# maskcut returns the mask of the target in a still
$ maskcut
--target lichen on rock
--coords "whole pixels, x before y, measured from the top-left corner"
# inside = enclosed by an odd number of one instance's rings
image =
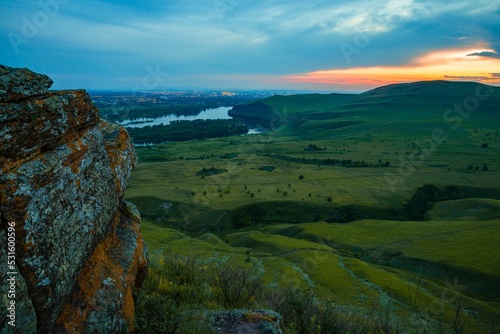
[[[51,86],[53,82],[48,76],[41,74],[35,73],[25,68],[23,69],[18,69],[0,65],[0,102],[6,102],[30,96],[45,94]]]
[[[36,316],[20,311],[18,319],[31,319],[25,329],[17,328],[22,333],[33,333],[32,321],[36,321],[36,332],[46,333],[58,328],[58,332],[75,332],[71,328],[78,328],[76,332],[97,333],[113,333],[126,327],[131,329],[133,316],[132,290],[143,280],[147,265],[147,257],[139,227],[140,215],[130,205],[122,202],[127,180],[137,160],[130,138],[124,129],[101,120],[97,109],[84,90],[48,92],[52,81],[47,76],[34,73],[26,69],[15,69],[0,65],[0,197],[1,231],[5,231],[7,222],[16,222],[16,262],[21,282],[26,284],[26,305],[31,304]],[[93,289],[83,289],[85,279],[96,283]],[[4,244],[5,235],[0,232],[0,244]],[[84,300],[86,307],[84,313],[79,303]],[[101,324],[97,327],[90,325],[99,320]],[[6,300],[2,300],[2,309]]]

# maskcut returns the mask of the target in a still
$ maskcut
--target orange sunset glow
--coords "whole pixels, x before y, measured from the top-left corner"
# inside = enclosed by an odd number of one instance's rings
[[[345,85],[365,89],[388,84],[406,82],[432,80],[468,81],[480,82],[492,85],[500,84],[500,59],[482,56],[474,54],[493,52],[491,49],[453,49],[436,51],[425,54],[410,61],[407,65],[397,66],[355,67],[351,68],[317,71],[284,77],[284,81],[289,82],[331,85]]]

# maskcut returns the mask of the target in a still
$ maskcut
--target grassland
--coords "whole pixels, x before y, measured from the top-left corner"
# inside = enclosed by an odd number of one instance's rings
[[[164,144],[137,149],[140,161],[129,183],[126,198],[138,205],[143,217],[143,232],[153,254],[174,253],[196,256],[203,259],[242,264],[257,269],[268,286],[293,286],[313,289],[320,300],[333,300],[344,307],[366,312],[382,307],[390,310],[391,316],[418,332],[424,322],[453,323],[459,310],[468,333],[482,332],[475,319],[484,324],[500,317],[500,200],[499,92],[481,86],[478,94],[477,85],[438,83],[386,87],[357,96],[314,96],[274,97],[259,101],[268,106],[267,120],[277,119],[278,128],[264,134]],[[470,96],[476,96],[479,106],[468,114],[448,113],[453,104],[462,104],[463,111]],[[418,188],[430,183],[442,192],[430,195],[423,202],[415,198]],[[409,204],[421,205],[422,219],[411,222],[405,212]],[[328,164],[328,160],[351,161],[350,165]],[[221,171],[217,173],[200,173],[203,169]]]
[[[417,326],[420,317],[429,317],[449,323],[453,320],[458,303],[462,303],[465,309],[464,322],[473,323],[469,315],[486,322],[491,321],[500,315],[497,292],[499,260],[495,255],[499,251],[496,241],[500,233],[500,219],[486,221],[468,222],[459,221],[398,222],[390,221],[359,221],[347,224],[306,223],[300,224],[273,225],[256,230],[232,233],[220,238],[213,234],[204,234],[197,237],[191,237],[172,229],[159,227],[146,221],[142,231],[156,254],[166,252],[198,257],[210,261],[229,262],[245,266],[250,262],[260,273],[267,286],[292,286],[302,289],[312,289],[321,300],[331,300],[358,312],[365,312],[382,307],[390,307],[394,318],[404,322],[405,326]],[[477,257],[477,251],[483,251],[487,244],[491,256]]]

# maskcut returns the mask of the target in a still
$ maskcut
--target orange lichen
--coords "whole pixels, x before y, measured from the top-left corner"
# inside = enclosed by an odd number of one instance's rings
[[[122,311],[127,322],[127,328],[131,333],[134,329],[135,325],[134,327],[135,308],[133,296],[133,288],[129,286],[127,286],[126,291],[124,298],[124,304],[122,310]]]
[[[88,152],[89,146],[83,144],[80,135],[75,143],[75,141],[68,141],[67,146],[71,151],[71,155],[67,157],[67,158],[63,163],[64,166],[70,167],[72,171],[75,175],[79,173],[80,165],[84,157]]]
[[[111,142],[106,142],[106,150],[108,154],[110,161],[110,166],[112,170],[115,177],[115,181],[116,187],[119,193],[122,193],[124,190],[119,177],[117,177],[117,171],[119,166],[125,166],[125,160],[124,156],[120,153],[129,148],[130,144],[130,138],[127,131],[123,128],[119,128],[118,133],[115,139]],[[103,126],[110,126],[106,122]]]
[[[63,328],[70,332],[83,332],[86,321],[90,313],[97,297],[99,290],[105,288],[103,281],[110,278],[115,286],[114,289],[123,294],[124,298],[121,311],[125,319],[129,331],[133,331],[134,327],[134,307],[133,292],[136,276],[139,268],[147,265],[142,255],[144,251],[142,239],[139,234],[137,245],[134,252],[134,256],[127,272],[124,271],[119,262],[113,255],[115,250],[121,248],[120,241],[116,235],[116,228],[122,219],[130,219],[124,216],[119,212],[115,217],[112,223],[112,227],[102,240],[100,244],[96,246],[90,258],[86,263],[84,269],[78,279],[75,291],[68,302],[64,306],[63,311],[57,322],[57,328]],[[139,232],[138,222],[134,222],[131,228]]]
[[[17,130],[10,133],[10,138],[0,143],[0,164],[3,173],[16,167],[8,165],[18,160],[17,166],[26,161],[31,160],[43,150],[63,144],[72,142],[81,136],[82,132],[95,126],[100,119],[98,110],[93,104],[85,90],[76,91],[52,92],[43,97],[32,97],[26,102],[18,102],[18,109],[7,110],[7,112],[15,113],[15,117],[7,121],[5,126]],[[68,120],[64,124],[58,113],[54,112],[52,103],[47,103],[48,99],[56,100],[61,97],[57,103],[61,103]]]
[[[276,322],[277,318],[274,316],[267,314],[263,314],[259,312],[253,312],[249,309],[244,315],[244,319],[249,322],[259,322],[263,321],[270,322]]]
[[[103,285],[103,281],[108,277],[120,277],[123,273],[121,267],[112,261],[108,254],[110,249],[112,249],[116,241],[114,233],[109,233],[103,239],[101,243],[97,245],[77,280],[76,291],[70,299],[72,301],[66,303],[60,316],[57,322],[58,326],[62,326],[69,332],[84,332],[83,327],[92,309],[87,308],[86,306],[96,304],[92,302],[99,290]],[[114,220],[119,219],[119,215],[116,216]],[[79,306],[84,305],[84,307]]]

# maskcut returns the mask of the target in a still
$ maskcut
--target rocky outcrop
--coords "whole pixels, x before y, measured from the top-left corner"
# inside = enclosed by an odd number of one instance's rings
[[[281,315],[271,310],[260,310],[256,311],[248,310],[233,310],[235,311],[219,312],[214,312],[212,325],[217,332],[221,334],[282,334],[281,325],[283,321]]]
[[[136,162],[136,156],[128,134],[124,129],[101,120],[97,109],[84,90],[48,92],[52,81],[46,76],[34,73],[26,69],[14,69],[0,65],[0,244],[8,245],[9,232],[15,235],[15,251],[13,255],[4,246],[0,252],[0,264],[7,267],[8,255],[15,256],[15,265],[11,271],[15,273],[16,299],[15,328],[8,324],[9,318],[3,317],[9,303],[6,270],[0,270],[1,290],[0,330],[16,330],[20,333],[115,333],[125,329],[132,330],[134,310],[132,291],[144,278],[147,269],[147,256],[139,228],[140,216],[132,204],[122,202],[127,180]]]
[[[13,101],[15,100],[32,96],[45,94],[51,86],[53,82],[48,76],[36,73],[26,69],[20,70],[0,65],[0,101],[5,102]]]

